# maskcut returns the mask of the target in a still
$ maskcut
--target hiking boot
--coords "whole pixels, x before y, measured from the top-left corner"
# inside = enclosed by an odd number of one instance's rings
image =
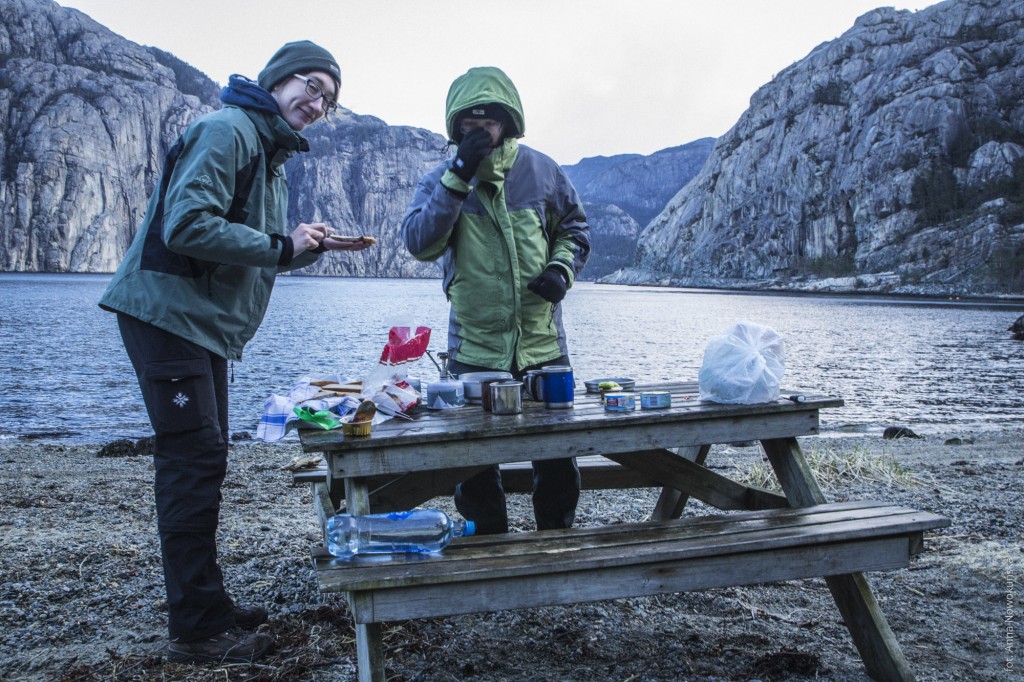
[[[254,630],[259,626],[266,622],[268,618],[268,612],[263,608],[259,606],[244,606],[234,603],[233,606],[233,613],[236,626],[248,630]]]
[[[169,642],[167,649],[167,658],[169,662],[251,662],[269,652],[276,642],[271,635],[257,633],[247,633],[235,628],[210,637],[188,642]]]

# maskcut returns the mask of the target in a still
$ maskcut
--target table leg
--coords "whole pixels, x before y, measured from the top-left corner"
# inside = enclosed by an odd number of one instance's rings
[[[684,508],[690,496],[678,489],[667,486],[662,489],[651,517],[652,520],[658,520],[677,519],[681,517]],[[678,448],[678,455],[703,466],[710,449],[710,444],[700,446],[688,446]]]
[[[355,628],[358,676],[360,682],[385,682],[384,659],[382,640],[382,625],[378,623],[356,624]],[[345,478],[345,497],[348,512],[355,515],[370,514],[369,492],[366,480],[361,478]],[[354,598],[360,597],[350,592],[348,596],[351,605]]]
[[[914,676],[863,574],[854,573],[824,578],[830,590],[870,676],[877,680],[907,682],[914,680]],[[796,438],[763,440],[762,445],[792,507],[802,507],[825,503],[825,499],[802,453]]]

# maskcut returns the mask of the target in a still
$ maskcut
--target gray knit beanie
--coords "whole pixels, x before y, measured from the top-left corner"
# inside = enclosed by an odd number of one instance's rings
[[[309,41],[298,41],[285,44],[271,58],[258,76],[258,84],[269,92],[279,83],[295,74],[302,74],[314,71],[322,71],[332,76],[340,89],[340,67],[332,55],[325,49]]]

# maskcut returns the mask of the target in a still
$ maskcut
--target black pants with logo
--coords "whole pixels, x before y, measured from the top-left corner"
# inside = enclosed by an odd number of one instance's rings
[[[218,526],[222,484],[227,470],[228,436],[227,360],[190,342],[130,316],[118,314],[118,322],[123,342],[133,365],[154,432],[155,496],[169,614],[169,637],[175,641],[192,641],[217,634],[234,626],[233,603],[224,588],[223,577],[217,561],[216,531]]]
[[[565,458],[533,461],[533,507],[538,530],[568,528],[573,524],[580,493],[580,476],[575,458]],[[474,521],[477,534],[495,534],[508,532],[508,521],[505,492],[502,485],[499,467],[494,465],[457,485],[454,498],[457,509],[464,518]],[[570,365],[568,355],[534,366],[505,370],[469,365],[453,360],[448,365],[449,372],[454,375],[470,372],[487,371],[510,371],[517,380],[531,369],[538,369],[543,365]]]

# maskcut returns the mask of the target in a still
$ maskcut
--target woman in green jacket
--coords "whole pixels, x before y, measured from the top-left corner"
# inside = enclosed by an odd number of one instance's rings
[[[449,369],[454,373],[490,370],[509,371],[519,378],[528,370],[550,364],[569,365],[568,348],[561,318],[561,301],[586,263],[590,250],[589,227],[577,193],[557,162],[519,142],[526,129],[519,93],[507,75],[495,67],[473,68],[453,82],[446,102],[446,128],[451,141],[458,144],[457,154],[428,173],[421,181],[403,220],[403,238],[410,253],[420,261],[441,259],[444,291],[451,304],[448,337]],[[534,462],[534,508],[538,529],[569,527],[573,522],[579,494],[579,474],[573,458]],[[507,510],[497,466],[458,485],[455,502],[462,516],[475,522],[478,533],[507,533]]]
[[[270,60],[255,82],[234,74],[221,96],[224,107],[193,122],[168,154],[158,188],[151,197],[143,223],[99,305],[117,314],[119,328],[138,380],[155,434],[155,494],[169,612],[170,661],[250,661],[266,653],[274,644],[271,635],[251,632],[268,618],[264,608],[238,606],[226,592],[217,558],[216,535],[228,449],[227,364],[238,358],[263,319],[277,272],[310,264],[325,250],[357,250],[367,246],[325,239],[331,230],[323,223],[303,224],[287,230],[287,187],[283,166],[287,157],[309,149],[301,131],[336,108],[341,72],[331,53],[307,40],[284,45]]]

